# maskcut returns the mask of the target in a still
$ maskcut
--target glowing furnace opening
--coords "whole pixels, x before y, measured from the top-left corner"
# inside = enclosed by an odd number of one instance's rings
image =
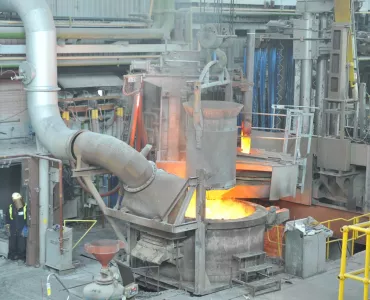
[[[206,192],[206,219],[215,220],[233,220],[245,218],[251,215],[255,212],[255,207],[243,201],[234,199],[223,199],[223,194],[227,191],[221,190],[214,190]],[[195,191],[186,212],[185,216],[188,218],[196,218],[196,194]]]

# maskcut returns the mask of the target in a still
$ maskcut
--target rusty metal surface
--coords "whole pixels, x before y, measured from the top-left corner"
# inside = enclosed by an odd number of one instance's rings
[[[31,266],[35,266],[39,265],[39,191],[38,193],[39,185],[39,167],[38,160],[34,158],[30,158],[23,161],[22,167],[23,179],[23,184],[27,186],[28,196],[28,205],[29,209],[28,214],[29,218],[28,222],[29,230],[29,235],[27,239],[27,245],[26,264]]]

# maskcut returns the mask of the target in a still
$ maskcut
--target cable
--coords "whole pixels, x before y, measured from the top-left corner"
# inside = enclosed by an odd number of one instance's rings
[[[0,122],[3,122],[8,120],[28,110],[27,109],[26,107],[25,109],[11,116],[4,119],[0,120]]]
[[[3,74],[9,73],[9,72],[14,74],[14,76],[18,76],[16,72],[12,70],[7,70],[3,72],[2,67],[2,65],[0,71],[0,76],[5,75]]]
[[[49,281],[51,276],[54,276],[59,283],[61,284],[65,291],[66,290],[68,294],[68,295],[66,299],[67,300],[71,299],[70,298],[70,292],[69,290],[63,283],[56,274],[52,273],[47,276],[46,288],[47,286],[47,293],[48,299],[51,295],[51,286],[50,281]]]

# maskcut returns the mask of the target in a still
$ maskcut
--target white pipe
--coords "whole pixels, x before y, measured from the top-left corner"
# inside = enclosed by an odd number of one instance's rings
[[[49,217],[49,161],[40,158],[39,163],[39,255],[40,265],[44,265],[46,261],[46,232],[48,227]]]
[[[74,160],[79,154],[84,162],[102,167],[110,171],[131,187],[137,188],[153,179],[153,166],[138,152],[123,142],[112,137],[69,129],[60,115],[58,104],[57,64],[56,31],[52,14],[45,0],[0,0],[0,11],[16,11],[23,21],[27,37],[26,42],[26,56],[30,67],[34,68],[34,77],[31,81],[26,83],[28,109],[32,126],[41,145],[55,157],[59,159]]]

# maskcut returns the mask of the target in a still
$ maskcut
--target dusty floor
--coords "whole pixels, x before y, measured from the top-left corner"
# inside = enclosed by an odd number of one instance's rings
[[[46,298],[46,279],[50,271],[40,268],[28,267],[17,262],[12,262],[5,259],[0,259],[0,300],[39,300],[44,299],[63,300],[67,299],[67,294],[56,280],[51,279],[52,291],[52,297]],[[254,299],[259,300],[310,300],[314,299],[321,300],[333,300],[337,299],[339,264],[338,262],[331,262],[327,264],[327,272],[305,280],[297,279],[285,274],[280,274],[283,279],[282,291],[260,296]],[[103,238],[116,238],[109,228],[104,229],[98,224],[87,236],[85,240],[74,250],[74,260],[79,261],[81,265],[73,273],[59,277],[70,291],[71,295],[70,300],[82,299],[82,291],[85,285],[91,282],[94,276],[98,274],[101,266],[94,260],[80,255],[85,254],[83,247],[84,242],[91,240]],[[201,300],[216,300],[220,299],[229,300],[244,300],[251,299],[248,295],[248,291],[242,287],[235,287],[207,296],[194,298],[182,291],[168,291],[157,294],[143,293],[141,298],[157,300],[186,300],[190,299]],[[363,289],[361,284],[348,280],[346,283],[346,300],[357,300],[363,298],[362,293]],[[349,259],[348,269],[357,269],[363,266],[364,258],[362,253],[361,253]],[[81,234],[81,230],[74,230],[74,239],[77,240]]]

